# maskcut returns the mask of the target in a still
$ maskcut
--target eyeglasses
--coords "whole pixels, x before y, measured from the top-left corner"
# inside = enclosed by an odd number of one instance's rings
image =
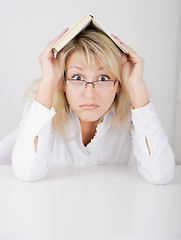
[[[114,87],[117,80],[108,80],[104,81],[98,80],[90,82],[89,82],[85,80],[68,79],[65,79],[65,81],[66,85],[74,89],[81,90],[85,89],[85,87],[86,89],[88,84],[93,84],[93,87],[100,91],[104,91],[112,89],[112,87]]]

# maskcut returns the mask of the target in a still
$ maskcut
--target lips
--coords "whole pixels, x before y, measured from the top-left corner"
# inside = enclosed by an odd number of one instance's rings
[[[87,109],[90,110],[95,109],[99,107],[99,105],[95,104],[82,104],[78,106],[83,109]]]

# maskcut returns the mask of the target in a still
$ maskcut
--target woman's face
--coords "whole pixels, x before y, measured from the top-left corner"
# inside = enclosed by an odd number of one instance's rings
[[[67,81],[67,83],[64,87],[64,92],[65,90],[67,100],[72,110],[76,113],[80,120],[90,122],[96,121],[105,114],[112,104],[114,100],[116,92],[118,92],[118,81],[116,81],[114,88],[113,86],[114,82],[110,82],[110,86],[102,90],[94,88],[92,84],[87,84],[87,88],[76,86],[71,85],[73,81]],[[115,77],[108,72],[104,70],[100,61],[96,58],[92,59],[96,62],[95,68],[89,67],[86,63],[81,53],[77,51],[71,55],[68,59],[66,66],[66,79],[85,80],[89,82],[98,80],[105,81],[110,79],[115,81]]]

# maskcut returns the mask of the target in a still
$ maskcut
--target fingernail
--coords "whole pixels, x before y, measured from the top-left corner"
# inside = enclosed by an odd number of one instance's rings
[[[66,31],[70,28],[67,28],[65,29],[61,32],[59,36],[63,36],[61,35],[64,34],[66,32],[68,32]]]
[[[121,39],[113,34],[112,34],[121,44],[125,44],[120,40]]]
[[[119,37],[118,36],[117,38],[119,41],[120,43],[121,41]]]

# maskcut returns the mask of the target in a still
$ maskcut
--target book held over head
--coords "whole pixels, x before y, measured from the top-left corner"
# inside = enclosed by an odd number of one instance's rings
[[[96,21],[92,15],[88,14],[87,14],[84,16],[74,25],[53,45],[52,49],[55,55],[70,41],[83,30],[88,27],[95,28],[99,29],[100,30],[106,34],[116,45],[118,47],[125,53],[128,54],[128,50],[118,41],[109,33]]]

